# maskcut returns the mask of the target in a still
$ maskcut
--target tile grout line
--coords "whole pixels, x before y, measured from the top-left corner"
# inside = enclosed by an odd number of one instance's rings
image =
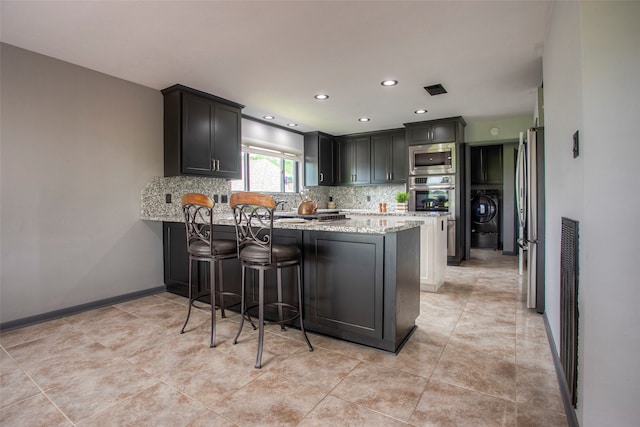
[[[74,426],[76,425],[67,415],[47,394],[42,388],[24,369],[13,357],[12,355],[3,348],[2,349],[7,355],[18,368],[35,386],[39,390],[40,394],[46,398],[70,424]],[[37,396],[38,395],[33,395],[19,401],[15,402],[2,410],[6,410],[8,408],[24,402]]]

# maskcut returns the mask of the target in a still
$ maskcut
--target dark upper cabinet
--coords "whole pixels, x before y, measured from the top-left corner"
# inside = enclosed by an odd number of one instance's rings
[[[416,145],[432,143],[464,142],[457,131],[459,122],[463,118],[447,119],[405,124],[406,128],[407,141],[408,145]]]
[[[336,161],[335,157],[333,136],[319,132],[312,132],[304,135],[304,158],[305,186],[329,185],[330,186],[335,184],[335,178],[336,174],[334,169]]]
[[[470,151],[471,171],[471,184],[501,184],[503,180],[502,149],[502,145],[490,145],[488,146],[481,146],[471,147]]]
[[[191,175],[236,179],[241,178],[241,113],[242,105],[180,85],[175,85],[162,91],[164,98],[164,176]]]
[[[370,136],[356,136],[354,137],[345,137],[339,141],[338,160],[338,184],[345,185],[358,185],[370,183]]]
[[[401,183],[406,181],[408,162],[406,146],[405,132],[402,130],[394,132],[382,132],[371,135],[371,183],[379,184],[388,183]]]

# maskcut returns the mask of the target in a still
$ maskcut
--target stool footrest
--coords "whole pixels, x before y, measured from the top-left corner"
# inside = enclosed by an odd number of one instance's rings
[[[265,319],[264,322],[266,324],[278,324],[282,325],[284,324],[293,322],[295,320],[300,318],[300,313],[297,307],[291,304],[282,302],[273,302],[269,303],[265,303],[263,307],[282,308],[289,309],[289,311],[293,312],[291,317],[284,318],[280,320],[269,320]],[[249,310],[260,307],[256,304],[246,308],[244,314],[246,319],[252,322],[252,316],[249,312]],[[253,319],[257,319],[258,316],[253,316]]]

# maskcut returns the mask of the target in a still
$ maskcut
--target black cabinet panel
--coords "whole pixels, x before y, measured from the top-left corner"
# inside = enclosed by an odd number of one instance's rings
[[[383,183],[406,182],[408,162],[404,130],[399,132],[384,132],[371,135],[371,183],[381,184]]]
[[[338,183],[342,185],[361,185],[370,183],[370,136],[360,136],[358,137],[347,137],[340,140],[339,145],[339,153],[338,157],[339,171]]]
[[[217,162],[216,167],[215,176],[222,178],[239,178],[241,174],[241,118],[240,109],[222,104],[215,104],[215,116],[213,120],[214,125],[213,152],[212,158]]]
[[[213,106],[211,102],[205,99],[188,94],[184,94],[182,103],[183,107],[183,132],[182,155],[182,171],[186,174],[209,174],[211,169],[211,161],[212,157],[211,146],[211,128],[213,112]]]
[[[407,141],[409,145],[416,145],[432,143],[460,142],[456,130],[458,125],[459,119],[449,119],[451,120],[439,121],[427,121],[423,122],[406,124],[407,134]]]
[[[305,327],[309,330],[389,351],[398,351],[415,326],[415,320],[419,314],[420,285],[419,280],[419,233],[415,228],[384,235],[376,235],[311,231],[304,233],[305,261]]]
[[[386,183],[389,178],[389,148],[391,141],[390,135],[375,135],[371,137],[371,179],[372,183]]]
[[[312,132],[304,135],[304,154],[305,186],[328,185],[334,185],[336,173],[334,168],[336,161],[336,157],[334,151],[334,144],[332,136],[318,132]]]
[[[406,182],[407,178],[408,164],[408,156],[406,140],[404,131],[391,134],[391,182]]]
[[[175,85],[162,91],[164,98],[164,156],[165,176],[186,175],[206,176],[233,179],[241,178],[241,110],[243,106],[221,98],[179,85]]]
[[[188,296],[189,270],[189,257],[186,248],[186,231],[184,223],[165,223],[163,225],[164,266],[164,281],[168,291],[184,296]],[[196,270],[193,280],[197,283],[198,279]]]
[[[354,163],[353,145],[349,140],[344,139],[339,141],[338,162],[339,173],[338,178],[338,183],[342,185],[350,185],[354,180],[353,162]]]
[[[377,338],[382,338],[383,311],[383,237],[335,233],[315,232],[308,243],[306,255],[307,275],[308,282],[305,286],[307,304],[305,318],[317,325],[339,331]]]
[[[432,127],[432,142],[435,143],[456,142],[456,122],[445,122],[447,123],[435,124]]]
[[[335,139],[329,135],[318,132],[305,133],[305,185],[358,185],[390,183],[405,183],[408,163],[405,134],[405,130],[393,130],[345,136]]]
[[[490,145],[488,146],[481,146],[471,147],[470,152],[471,160],[471,184],[502,184],[503,180],[502,145]]]

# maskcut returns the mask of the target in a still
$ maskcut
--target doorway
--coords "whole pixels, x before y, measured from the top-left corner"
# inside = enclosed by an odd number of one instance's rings
[[[518,140],[511,140],[498,143],[489,143],[467,144],[465,152],[466,164],[465,170],[467,174],[465,195],[466,199],[466,216],[465,229],[466,233],[465,252],[465,260],[469,260],[471,256],[471,248],[501,250],[503,255],[517,255],[517,222],[515,200],[515,169]]]

